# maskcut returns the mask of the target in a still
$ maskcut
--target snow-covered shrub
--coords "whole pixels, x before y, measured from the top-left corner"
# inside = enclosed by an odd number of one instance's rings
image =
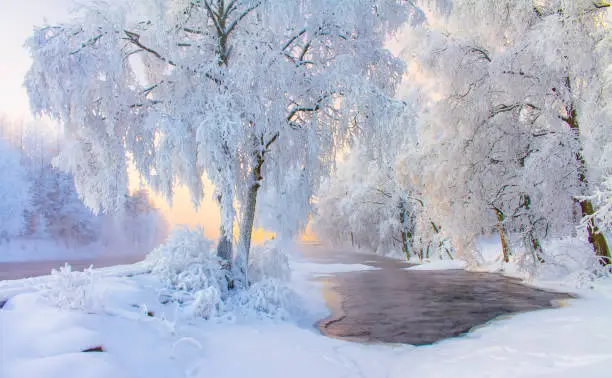
[[[183,313],[189,317],[220,318],[233,315],[262,317],[280,319],[289,319],[299,308],[298,296],[288,285],[290,274],[288,260],[281,247],[273,242],[254,247],[249,264],[249,278],[251,285],[247,288],[228,289],[228,284],[231,280],[230,271],[224,268],[221,261],[217,256],[213,243],[204,236],[201,229],[189,230],[185,228],[174,229],[166,243],[154,250],[148,259],[151,265],[152,273],[160,278],[166,288],[161,294],[162,300],[175,302],[181,305]]]
[[[193,300],[186,306],[185,311],[188,315],[195,317],[202,317],[207,319],[219,316],[223,313],[224,308],[224,304],[219,290],[213,286],[210,286],[204,289],[196,291],[193,296]]]
[[[291,274],[286,249],[290,247],[278,240],[274,240],[252,247],[248,274],[250,285],[247,289],[237,292],[228,299],[228,310],[236,315],[261,317],[286,320],[291,318],[298,313],[300,306],[299,298],[289,285]]]
[[[290,319],[297,315],[301,307],[299,297],[286,283],[274,278],[265,278],[260,281],[253,283],[248,289],[237,292],[228,299],[228,309],[237,315],[261,317],[285,320]]]
[[[41,286],[41,294],[45,298],[53,305],[63,309],[74,310],[79,310],[89,312],[96,312],[99,308],[99,303],[94,291],[95,275],[92,267],[82,272],[73,272],[70,265],[66,264],[58,270],[53,269],[50,280]]]
[[[609,271],[607,267],[602,267],[594,253],[591,245],[585,239],[575,238],[570,238],[551,240],[544,243],[544,263],[539,265],[537,276],[539,279],[563,281],[573,286],[580,287],[587,285],[594,280],[603,276],[609,276]]]
[[[252,247],[249,262],[248,272],[249,276],[249,281],[254,283],[259,282],[267,278],[273,278],[283,282],[289,281],[291,273],[287,256],[277,242],[268,240],[265,244]]]
[[[479,238],[476,244],[476,253],[481,256],[480,264],[492,270],[498,270],[502,268],[505,273],[518,276],[525,279],[549,282],[562,282],[570,287],[589,287],[593,282],[605,277],[612,277],[612,272],[610,268],[601,265],[593,252],[592,246],[588,242],[585,235],[574,237],[550,239],[544,241],[538,258],[532,251],[526,249],[520,241],[521,235],[509,235],[513,246],[510,263],[503,263],[500,252],[501,246],[498,235],[483,236]]]
[[[185,304],[187,311],[197,316],[209,317],[214,316],[221,312],[223,307],[223,299],[227,297],[229,277],[227,271],[223,268],[221,260],[217,257],[211,241],[205,237],[200,227],[193,230],[184,227],[174,229],[165,244],[160,246],[152,252],[148,259],[151,264],[152,273],[160,278],[168,290],[161,294],[169,301],[173,301]]]

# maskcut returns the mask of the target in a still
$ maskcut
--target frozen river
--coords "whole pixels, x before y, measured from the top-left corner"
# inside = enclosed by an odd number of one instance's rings
[[[308,247],[303,250],[308,258],[314,262],[326,264],[361,264],[371,266],[377,269],[325,275],[317,279],[324,283],[324,296],[333,314],[317,324],[323,334],[332,337],[369,342],[406,343],[418,345],[429,344],[439,340],[460,335],[495,318],[514,313],[551,308],[556,301],[571,298],[568,294],[549,292],[524,285],[517,280],[496,274],[467,272],[462,270],[429,271],[419,270],[406,270],[410,265],[403,262],[378,256],[327,250],[323,247]],[[46,275],[53,269],[63,265],[65,261],[12,262],[0,263],[0,281]],[[144,256],[129,255],[67,261],[74,270],[83,270],[93,264],[96,268],[133,263],[142,260]]]
[[[113,256],[98,257],[87,259],[77,260],[79,259],[38,261],[16,262],[0,262],[0,281],[5,280],[10,280],[40,276],[46,275],[50,274],[51,270],[63,266],[66,262],[69,263],[74,271],[82,271],[92,265],[97,268],[134,263],[143,260],[145,255],[111,255]]]
[[[495,318],[514,313],[550,308],[559,300],[570,298],[568,294],[549,292],[523,285],[519,281],[496,274],[467,272],[463,270],[430,271],[418,270],[405,270],[410,264],[377,256],[349,253],[326,253],[315,247],[308,252],[309,257],[318,262],[360,264],[372,266],[379,269],[332,274],[319,278],[324,284],[324,295],[333,313],[329,318],[320,321],[318,325],[323,334],[333,337],[369,342],[407,343],[418,345],[429,344],[439,340],[460,335]]]

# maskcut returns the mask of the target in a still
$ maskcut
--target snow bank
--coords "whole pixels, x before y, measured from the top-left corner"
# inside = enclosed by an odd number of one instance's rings
[[[174,317],[178,303],[159,304],[155,292],[162,285],[155,276],[110,277],[94,275],[94,290],[109,290],[103,304],[107,312],[91,314],[54,307],[38,293],[21,294],[11,299],[0,313],[0,377],[5,378],[57,378],[70,377],[105,378],[141,377],[154,378],[180,377],[201,378],[259,377],[332,378],[340,377],[401,378],[408,376],[450,378],[475,378],[486,377],[509,378],[543,378],[608,377],[612,354],[609,347],[612,331],[609,326],[609,315],[612,311],[612,287],[609,281],[601,281],[594,290],[579,290],[580,298],[559,309],[532,312],[494,321],[463,336],[420,347],[405,345],[367,345],[324,337],[308,323],[267,321],[231,322],[207,321],[199,317],[185,323]],[[304,280],[299,282],[298,293],[313,301],[323,301],[317,283]],[[301,263],[296,274],[299,279],[309,273],[302,268],[317,268],[316,264],[308,265]],[[139,308],[127,304],[148,304],[152,317]],[[85,353],[81,351],[98,346],[105,348],[102,353]],[[110,311],[120,306],[136,316]]]
[[[271,318],[281,320],[289,320],[294,319],[299,316],[302,308],[301,299],[293,289],[288,285],[274,278],[264,278],[263,280],[253,283],[247,290],[238,291],[227,300],[229,310],[235,315],[248,318],[257,317]]]
[[[580,237],[546,240],[542,243],[543,251],[542,257],[544,262],[535,261],[534,257],[522,248],[518,247],[513,248],[509,263],[503,262],[501,253],[502,247],[498,236],[493,235],[479,237],[475,244],[481,258],[479,266],[469,266],[470,270],[478,271],[499,272],[506,275],[522,279],[549,288],[561,285],[570,289],[575,288],[590,287],[595,282],[608,277],[612,277],[611,267],[602,267],[594,255],[591,245]]]
[[[292,265],[292,269],[322,275],[338,273],[354,272],[359,271],[376,270],[380,268],[377,268],[369,265],[361,264],[346,264],[334,263],[328,264],[322,263],[300,262],[294,262]]]
[[[533,255],[525,251],[516,235],[510,235],[513,247],[510,262],[506,263],[502,260],[502,248],[499,236],[495,235],[484,235],[477,238],[474,245],[475,253],[478,259],[470,262],[463,260],[442,260],[427,262],[416,266],[404,268],[408,270],[435,270],[466,269],[471,271],[500,273],[536,284],[543,287],[555,288],[559,285],[565,286],[567,290],[591,286],[596,282],[612,276],[612,267],[602,267],[594,255],[591,245],[585,240],[579,237],[545,240],[542,244],[543,249],[542,256],[544,262],[536,261]]]
[[[249,267],[249,287],[244,289],[228,289],[232,278],[231,273],[217,256],[213,243],[204,236],[201,229],[191,231],[186,228],[179,228],[173,231],[167,242],[152,252],[145,261],[133,265],[95,269],[91,267],[83,272],[73,271],[67,264],[53,271],[50,276],[12,281],[0,282],[0,300],[16,296],[21,293],[36,292],[40,300],[50,306],[66,310],[74,310],[87,313],[108,314],[129,318],[138,317],[151,311],[172,313],[172,319],[190,321],[197,318],[212,319],[216,321],[234,321],[239,318],[297,319],[302,312],[302,300],[291,287],[289,263],[284,249],[274,243],[267,243],[252,249]]]
[[[443,270],[464,269],[467,267],[467,263],[462,260],[437,260],[439,261],[424,262],[426,263],[410,267],[404,269],[407,270],[427,270],[425,271],[434,270]]]

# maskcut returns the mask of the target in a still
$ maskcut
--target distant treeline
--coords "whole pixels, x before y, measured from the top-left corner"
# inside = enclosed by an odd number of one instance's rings
[[[148,191],[143,189],[130,194],[126,199],[123,208],[112,214],[93,211],[84,205],[77,192],[73,176],[54,167],[52,161],[62,147],[61,137],[58,131],[47,125],[35,122],[26,125],[0,120],[0,199],[0,244],[16,239],[51,239],[64,248],[76,248],[97,243],[112,249],[115,253],[119,247],[127,252],[148,252],[167,237],[168,227],[166,220],[151,202]]]

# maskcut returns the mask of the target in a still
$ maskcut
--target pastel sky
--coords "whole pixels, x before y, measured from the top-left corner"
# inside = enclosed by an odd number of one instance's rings
[[[0,63],[0,113],[6,114],[12,118],[29,118],[28,101],[25,91],[22,87],[23,78],[29,66],[29,55],[23,47],[24,41],[31,32],[34,26],[43,24],[46,17],[49,22],[62,21],[68,17],[71,8],[72,0],[0,0],[0,49],[2,56]]]

